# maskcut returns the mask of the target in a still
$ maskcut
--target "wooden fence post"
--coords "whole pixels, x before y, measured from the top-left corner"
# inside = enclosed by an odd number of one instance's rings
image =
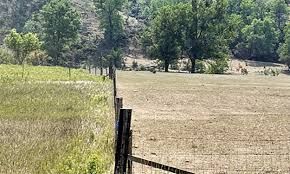
[[[133,135],[132,130],[130,130],[129,139],[129,153],[128,151],[129,156],[132,156],[132,152],[133,140]],[[132,174],[133,172],[133,162],[130,160],[128,160],[128,174]]]
[[[121,109],[120,112],[119,118],[118,133],[117,146],[115,156],[115,168],[114,173],[117,174],[126,174],[127,165],[129,154],[128,156],[129,150],[129,142],[130,134],[131,122],[132,110],[130,109]]]
[[[119,97],[118,99],[117,97],[115,102],[116,102],[115,106],[116,104],[115,111],[115,150],[117,147],[117,137],[118,139],[117,134],[118,136],[119,121],[120,109],[123,108],[123,98]]]
[[[117,81],[116,76],[116,69],[114,68],[112,76],[113,84],[114,91],[113,95],[114,93],[114,98],[116,98],[117,94],[117,84],[116,79]]]

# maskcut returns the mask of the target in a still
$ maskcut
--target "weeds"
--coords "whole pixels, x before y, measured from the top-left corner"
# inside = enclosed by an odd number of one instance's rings
[[[0,65],[0,143],[0,173],[10,174],[19,173],[60,173],[64,174],[87,173],[104,173],[110,166],[112,162],[113,132],[113,119],[112,108],[110,100],[110,84],[96,77],[90,75],[81,70],[72,70],[72,77],[75,81],[68,81],[69,77],[65,68],[43,67],[27,67],[24,80],[21,77],[21,67],[17,66],[4,65]]]

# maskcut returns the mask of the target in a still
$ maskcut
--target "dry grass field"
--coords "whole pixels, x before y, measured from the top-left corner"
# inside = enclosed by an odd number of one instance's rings
[[[133,138],[134,154],[140,157],[184,169],[198,174],[203,173],[281,173],[285,174],[290,172],[290,76],[282,75],[275,77],[252,74],[247,76],[235,75],[210,75],[163,73],[153,74],[149,72],[118,72],[118,84],[119,96],[123,97],[125,106],[133,109]],[[135,165],[134,173],[167,173],[139,165]]]

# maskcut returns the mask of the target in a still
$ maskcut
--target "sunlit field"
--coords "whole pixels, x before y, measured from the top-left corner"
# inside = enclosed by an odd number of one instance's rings
[[[133,152],[136,156],[196,173],[204,173],[208,174],[219,173],[251,174],[256,173],[289,173],[290,164],[290,142],[289,138],[290,134],[289,126],[290,122],[290,75],[281,75],[277,77],[252,74],[247,76],[237,75],[215,75],[193,74],[161,73],[154,74],[149,72],[118,72],[118,88],[120,96],[124,98],[124,106],[133,109]],[[134,173],[167,173],[147,167],[135,164]]]
[[[18,66],[0,65],[0,174],[53,173],[103,173],[110,168],[113,157],[112,150],[113,126],[111,88],[109,81],[90,75],[83,70],[72,70],[70,78],[66,68],[50,67],[26,67],[24,78],[21,77],[22,68]]]

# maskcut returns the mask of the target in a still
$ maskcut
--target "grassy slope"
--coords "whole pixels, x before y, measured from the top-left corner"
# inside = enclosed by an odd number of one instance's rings
[[[81,70],[73,70],[71,79],[76,81],[64,82],[69,80],[67,69],[54,67],[26,67],[25,80],[21,80],[21,67],[15,66],[5,66],[1,65],[0,68],[0,166],[0,173],[10,174],[19,173],[23,174],[28,173],[89,173],[94,171],[97,173],[104,173],[110,165],[112,160],[112,134],[113,124],[112,111],[110,99],[110,84],[106,81],[104,82],[100,79],[90,75]]]

